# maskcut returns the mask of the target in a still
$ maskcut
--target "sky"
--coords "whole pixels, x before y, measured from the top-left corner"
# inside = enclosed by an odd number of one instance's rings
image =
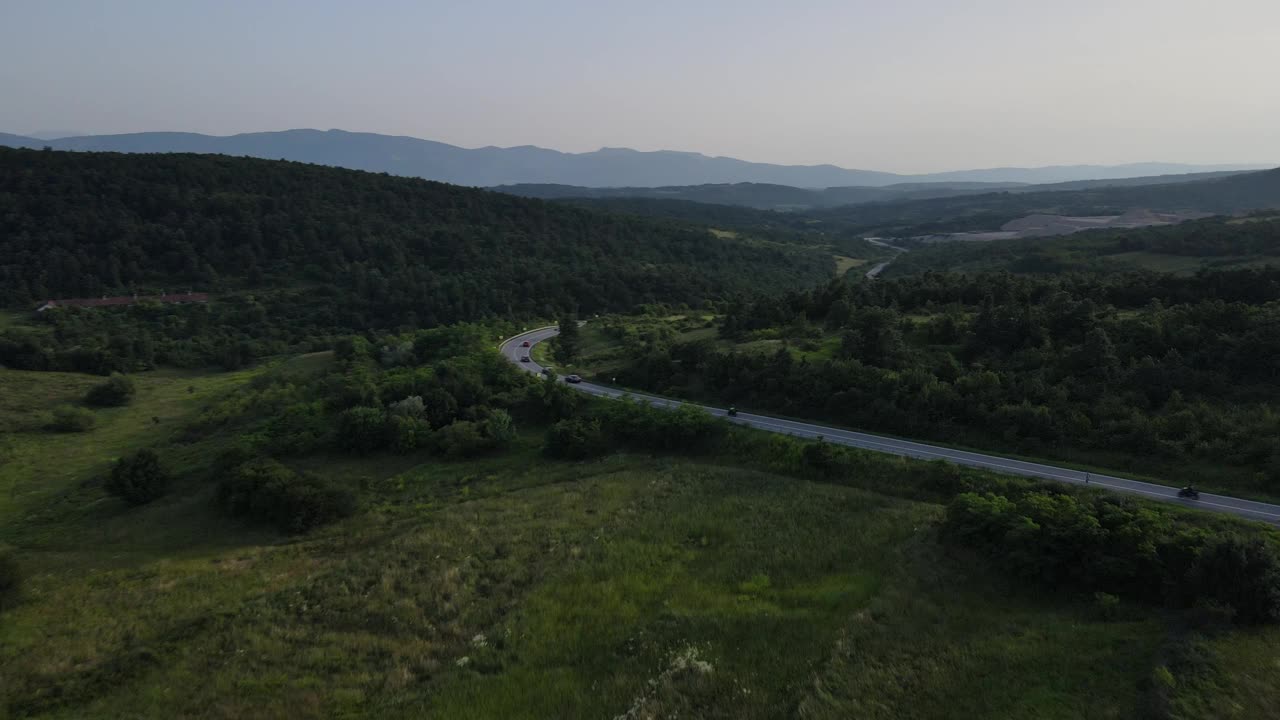
[[[921,172],[987,167],[1148,161],[1280,164],[1280,3],[1275,0],[628,0],[365,0],[0,0],[0,132],[112,133],[169,130],[224,134],[306,127],[410,135],[468,147],[534,145],[578,153],[606,146],[694,151],[764,162]]]

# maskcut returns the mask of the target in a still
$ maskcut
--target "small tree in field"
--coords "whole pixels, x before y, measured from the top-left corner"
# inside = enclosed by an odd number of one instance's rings
[[[108,380],[90,389],[85,398],[88,404],[98,406],[120,406],[127,405],[132,399],[136,393],[136,388],[131,378],[119,373],[113,373]]]
[[[105,485],[107,491],[133,505],[145,504],[162,496],[167,489],[170,477],[160,463],[159,457],[153,450],[143,449],[130,456],[122,458],[115,463]]]

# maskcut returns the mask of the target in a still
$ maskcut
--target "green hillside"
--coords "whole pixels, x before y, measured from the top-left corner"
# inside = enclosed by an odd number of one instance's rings
[[[208,306],[141,306],[48,312],[36,328],[9,328],[0,338],[0,364],[23,368],[101,372],[167,365],[238,367],[253,357],[325,347],[341,334],[494,318],[522,322],[573,310],[584,315],[657,302],[698,306],[741,292],[799,287],[834,274],[832,248],[712,233],[702,226],[587,210],[432,182],[286,162],[214,156],[75,153],[0,149],[0,303],[28,313],[46,299],[143,294],[192,289],[213,296]]]
[[[206,290],[273,287],[311,283],[330,285],[369,319],[415,313],[427,324],[498,314],[539,313],[545,305],[591,311],[658,300],[694,302],[747,286],[782,287],[832,272],[829,258],[795,249],[743,245],[684,227],[591,212],[489,192],[410,179],[292,163],[197,155],[130,155],[0,150],[0,303],[21,305],[51,297],[88,296],[190,286]]]

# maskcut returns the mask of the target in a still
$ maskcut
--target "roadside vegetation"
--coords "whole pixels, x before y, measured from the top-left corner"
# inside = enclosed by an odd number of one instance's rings
[[[660,321],[660,314],[606,318],[585,330],[580,374],[651,392],[830,422],[854,428],[1134,473],[1172,484],[1191,484],[1266,497],[1280,497],[1280,433],[1275,358],[1280,356],[1280,309],[1274,290],[1280,270],[1225,271],[1188,277],[1145,274],[1042,276],[930,274],[868,283],[837,280],[809,291],[726,304],[709,329],[683,318]]]

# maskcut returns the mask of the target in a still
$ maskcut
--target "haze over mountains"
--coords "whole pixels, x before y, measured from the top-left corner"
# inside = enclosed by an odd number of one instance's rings
[[[213,153],[288,160],[424,178],[468,186],[491,186],[515,184],[557,184],[590,187],[641,187],[741,183],[763,183],[801,188],[880,187],[909,183],[1043,183],[1126,178],[1198,172],[1258,169],[1266,165],[1190,165],[1171,163],[1141,163],[1111,166],[1081,165],[1028,168],[996,168],[909,175],[824,165],[802,166],[767,164],[689,152],[663,151],[645,152],[624,148],[607,148],[585,153],[569,153],[532,146],[465,148],[419,138],[330,130],[301,129],[222,136],[177,132],[153,132],[44,139],[0,133],[0,146],[82,151]]]

